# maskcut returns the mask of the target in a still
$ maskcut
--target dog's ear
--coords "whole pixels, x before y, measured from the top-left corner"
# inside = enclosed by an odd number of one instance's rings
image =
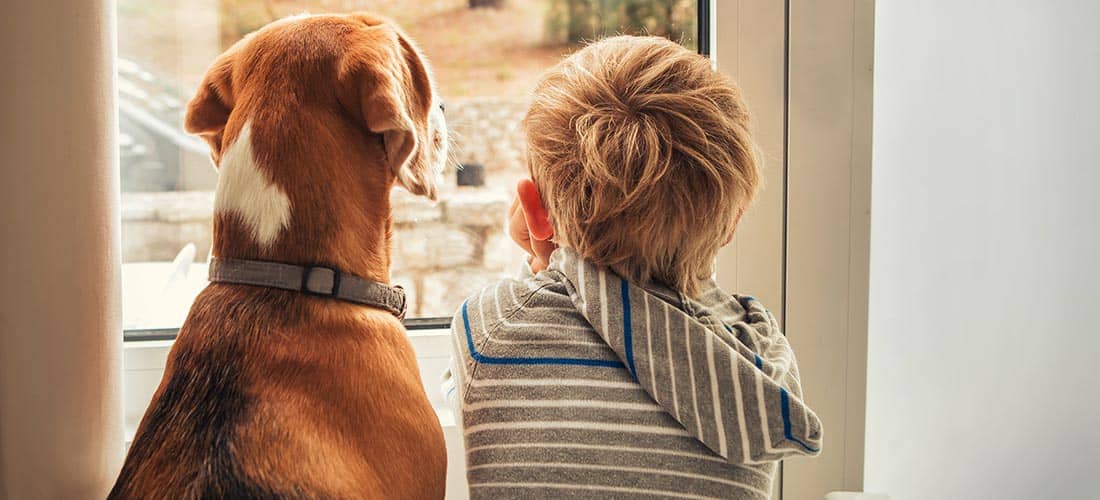
[[[235,46],[218,57],[207,71],[195,95],[189,103],[187,107],[184,125],[187,132],[198,135],[208,143],[215,166],[220,162],[223,135],[233,106],[232,73],[236,50]]]
[[[382,136],[386,155],[386,163],[398,182],[411,193],[435,200],[437,188],[435,178],[433,142],[439,139],[430,135],[439,133],[430,124],[434,90],[425,63],[417,50],[402,33],[388,24],[373,24],[365,22],[364,32],[356,38],[342,58],[340,69],[340,80],[350,89],[343,104],[356,119],[361,119],[363,127],[368,131]]]

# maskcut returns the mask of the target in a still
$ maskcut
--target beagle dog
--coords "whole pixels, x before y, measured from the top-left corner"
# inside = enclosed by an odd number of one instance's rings
[[[110,498],[444,498],[446,454],[442,429],[423,389],[414,353],[401,320],[405,306],[402,291],[388,286],[392,227],[390,191],[393,184],[435,200],[437,179],[447,156],[447,130],[427,63],[409,38],[391,22],[369,14],[299,16],[277,21],[242,39],[214,61],[187,110],[185,128],[207,140],[219,175],[214,210],[211,284],[197,297],[169,355],[162,380],[140,424]]]

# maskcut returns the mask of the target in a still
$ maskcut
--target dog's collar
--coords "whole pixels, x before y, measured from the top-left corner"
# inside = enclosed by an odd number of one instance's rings
[[[392,286],[343,273],[337,269],[318,265],[303,266],[265,261],[233,259],[210,259],[208,281],[267,287],[301,292],[305,294],[341,300],[385,309],[400,319],[404,319],[406,311],[405,291],[399,286]]]

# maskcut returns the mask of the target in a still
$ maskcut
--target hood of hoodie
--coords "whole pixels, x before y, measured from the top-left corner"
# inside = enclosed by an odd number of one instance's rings
[[[757,463],[777,460],[792,455],[816,455],[822,447],[822,422],[803,401],[795,355],[772,314],[754,297],[724,293],[712,279],[703,284],[700,295],[692,298],[660,285],[641,287],[628,282],[609,270],[584,261],[573,250],[564,248],[554,251],[546,274],[564,283],[574,305],[606,343],[616,352],[630,372],[656,402],[713,452],[733,463]]]

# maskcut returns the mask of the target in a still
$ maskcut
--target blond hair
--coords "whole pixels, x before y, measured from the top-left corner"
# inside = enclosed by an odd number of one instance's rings
[[[698,294],[701,281],[712,275],[716,252],[732,238],[739,212],[749,205],[760,183],[757,162],[748,127],[748,112],[735,83],[712,69],[708,59],[660,37],[617,36],[591,44],[549,69],[537,86],[525,121],[529,169],[550,215],[557,244],[570,247],[597,264],[606,266],[634,283],[660,282],[690,295]]]

